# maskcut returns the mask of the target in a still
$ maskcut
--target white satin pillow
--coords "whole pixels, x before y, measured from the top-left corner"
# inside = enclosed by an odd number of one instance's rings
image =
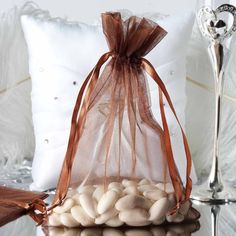
[[[47,14],[42,12],[36,16],[30,15],[22,16],[21,20],[26,41],[28,46],[30,75],[32,79],[32,91],[31,95],[32,103],[33,120],[36,142],[36,147],[33,164],[32,175],[34,181],[31,188],[35,190],[43,190],[55,187],[58,179],[66,150],[71,122],[71,117],[75,101],[80,87],[86,76],[97,62],[100,56],[108,50],[105,38],[102,32],[101,25],[89,25],[81,23],[75,23],[67,22],[61,19],[53,19]],[[151,51],[147,58],[156,68],[166,85],[183,126],[185,122],[185,105],[186,101],[185,86],[186,69],[185,64],[186,45],[190,36],[194,17],[191,13],[184,15],[158,18],[150,17],[168,31],[168,35]],[[181,135],[171,113],[167,108],[168,119],[172,136],[172,140],[176,163],[179,169],[181,176],[185,179],[186,164]],[[155,118],[161,123],[158,101],[157,88],[153,81],[149,80],[150,93],[152,102],[152,108]],[[195,172],[193,169],[192,177],[195,181]]]

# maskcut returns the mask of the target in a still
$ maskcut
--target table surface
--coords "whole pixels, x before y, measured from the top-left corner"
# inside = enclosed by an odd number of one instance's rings
[[[196,232],[192,233],[177,234],[172,232],[164,235],[169,236],[178,236],[176,235],[187,236],[191,235],[198,236],[217,236],[236,236],[236,204],[224,205],[217,206],[201,205],[195,205],[194,203],[194,207],[199,210],[201,214],[200,223],[200,228]],[[163,236],[163,234],[153,233],[154,232],[152,227],[137,230],[137,228],[122,229],[122,233],[118,234],[119,230],[113,231],[109,231],[109,229],[101,231],[101,228],[96,230],[94,228],[92,231],[87,229],[89,233],[85,234],[86,229],[80,230],[82,229],[75,230],[75,229],[67,231],[63,229],[64,230],[53,229],[50,235],[55,236],[55,235],[62,236],[86,236],[84,235],[93,236],[109,235],[113,236],[120,235],[125,235],[132,236],[130,235],[141,236],[139,235],[147,236],[145,235]],[[37,227],[30,217],[24,216],[0,228],[0,236],[45,236],[45,233],[43,232],[41,227]],[[213,212],[218,211],[218,218],[215,225],[213,223]],[[215,226],[216,231],[218,228],[218,234],[212,230]],[[130,232],[134,231],[134,234],[126,232]],[[182,226],[178,226],[180,230]]]

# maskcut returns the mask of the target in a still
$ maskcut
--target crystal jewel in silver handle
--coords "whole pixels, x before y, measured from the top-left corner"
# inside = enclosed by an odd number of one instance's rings
[[[200,9],[197,15],[197,19],[200,30],[203,35],[210,43],[208,50],[214,72],[215,90],[215,119],[214,142],[212,165],[211,171],[209,177],[208,182],[194,188],[192,192],[191,199],[198,200],[204,202],[215,203],[215,204],[219,203],[236,202],[236,193],[235,189],[223,184],[219,164],[219,158],[220,154],[219,149],[220,125],[221,117],[221,107],[224,82],[224,72],[227,65],[230,54],[230,50],[225,45],[226,42],[236,30],[236,10],[235,6],[228,4],[224,4],[213,10],[207,6]],[[231,21],[226,21],[221,18],[222,13],[229,14],[229,20],[231,17]]]
[[[213,10],[209,7],[202,7],[199,11],[197,17],[198,24],[201,32],[208,39],[213,42],[217,42],[222,43],[226,38],[230,38],[232,35],[236,30],[236,10],[235,6],[228,4],[224,4],[220,6],[215,10]],[[231,15],[233,19],[233,20],[230,24],[230,25],[220,18],[220,13],[227,13]]]

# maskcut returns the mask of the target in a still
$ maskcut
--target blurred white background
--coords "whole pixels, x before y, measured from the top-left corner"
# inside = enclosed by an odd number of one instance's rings
[[[133,0],[34,0],[34,2],[38,4],[40,8],[49,10],[52,16],[66,17],[72,20],[78,20],[90,23],[91,22],[98,17],[101,12],[112,10],[124,9],[128,9],[136,13],[140,13],[153,11],[158,12],[164,13],[171,14],[179,12],[183,12],[187,10],[194,10],[195,6],[196,0]],[[0,0],[0,14],[8,10],[16,5],[22,5],[27,0]]]

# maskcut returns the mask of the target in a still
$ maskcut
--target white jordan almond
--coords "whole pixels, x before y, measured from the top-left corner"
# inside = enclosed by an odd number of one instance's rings
[[[70,198],[67,198],[63,203],[61,206],[57,206],[57,207],[53,209],[54,212],[60,214],[67,212],[72,208],[74,204],[74,200]]]
[[[110,219],[114,217],[118,214],[118,211],[114,208],[111,209],[101,215],[95,219],[95,224],[100,224],[98,225],[103,224],[106,222]]]
[[[103,195],[105,191],[104,190],[104,186],[102,185],[99,186],[98,185],[93,193],[93,195],[92,195],[94,199],[98,202],[101,198]]]
[[[194,209],[195,208],[190,208],[189,211],[188,211],[186,216],[185,217],[186,220],[191,221],[197,220],[200,216],[199,212]]]
[[[149,220],[151,221],[155,221],[164,217],[166,214],[169,208],[169,204],[170,204],[168,199],[167,198],[163,198],[159,200],[154,203],[151,207],[149,211],[150,216]]]
[[[137,186],[137,183],[134,181],[125,179],[122,181],[122,185],[125,187],[133,186]]]
[[[74,206],[73,208],[72,206],[71,213],[72,217],[77,221],[83,226],[90,226],[94,224],[94,219],[88,216],[84,210],[81,206]]]
[[[94,201],[91,194],[87,193],[82,193],[79,198],[80,203],[85,212],[87,213],[89,217],[94,218],[96,218],[97,214],[96,210],[94,206]]]
[[[178,211],[170,215],[169,212],[166,214],[166,220],[169,222],[173,222],[173,219],[177,216],[178,212]]]
[[[142,179],[138,184],[139,185],[146,185],[150,184],[150,181],[146,179]]]
[[[95,188],[94,186],[90,185],[85,185],[87,186],[82,186],[77,189],[78,193],[81,193],[79,194],[84,193],[92,194],[94,192]]]
[[[117,182],[111,182],[108,186],[108,188],[109,190],[114,188],[118,188],[123,189],[123,185],[121,183]]]
[[[183,221],[184,220],[184,216],[181,214],[177,212],[176,214],[171,215],[167,215],[166,218],[168,222],[173,223],[171,222],[175,223],[179,223]]]
[[[157,186],[160,190],[164,191],[169,194],[169,193],[173,193],[174,191],[173,185],[170,183],[158,183],[157,185],[156,183],[156,188]]]
[[[76,194],[78,193],[76,189],[70,189],[67,193],[67,198],[71,198]]]
[[[80,205],[80,200],[79,199],[80,195],[81,194],[77,193],[71,197],[74,201],[74,205]]]
[[[133,208],[135,209],[126,210],[119,213],[119,219],[124,222],[135,222],[139,223],[140,222],[144,222],[148,221],[149,214],[148,213],[145,209],[139,208]]]
[[[98,217],[99,213],[98,215],[97,208],[98,202],[97,201],[93,199],[93,201],[94,209],[96,213],[96,217]]]
[[[128,221],[124,223],[128,225],[128,226],[139,227],[147,226],[151,224],[151,222],[149,221],[144,221],[136,222]]]
[[[123,184],[120,184],[116,182],[113,182],[108,186],[108,190],[112,190],[117,192],[120,197],[123,193],[123,189],[124,189],[122,185]]]
[[[71,228],[73,227],[77,227],[81,224],[73,218],[71,214],[72,213],[62,213],[60,216],[60,220],[63,225],[70,228],[71,226]]]
[[[48,218],[48,222],[49,226],[56,226],[54,227],[58,226],[61,226],[62,225],[60,219],[60,215],[56,213],[52,213]]]
[[[119,218],[120,217],[116,216],[110,219],[106,222],[106,225],[110,227],[118,227],[124,224]]]
[[[165,215],[164,217],[161,218],[157,220],[153,221],[152,220],[152,224],[156,225],[160,225],[164,223],[166,219]]]
[[[113,189],[109,189],[114,191],[117,192],[119,197],[122,196],[123,196],[124,192],[123,194],[123,189],[121,188],[111,188]]]
[[[149,185],[151,184],[147,185],[144,185],[138,186],[138,190],[141,192],[151,191],[158,190],[158,188],[154,185]]]
[[[135,194],[133,195],[138,194],[139,194],[139,192],[136,186],[128,186],[130,187],[126,187],[123,191],[123,193],[127,195],[130,194]]]
[[[129,194],[121,198],[117,201],[115,206],[117,210],[122,211],[129,210],[127,209],[140,208],[149,209],[151,207],[152,203],[150,200],[138,195]]]
[[[99,214],[103,214],[104,213],[113,207],[114,207],[115,204],[119,196],[119,195],[116,191],[112,190],[108,190],[107,192],[103,194],[103,195],[99,201],[98,203],[97,210]]]
[[[183,215],[183,216],[187,215],[188,212],[191,204],[190,201],[187,201],[181,205],[179,209],[179,213]]]
[[[152,190],[143,192],[143,195],[147,198],[151,200],[156,201],[164,197],[167,197],[167,193],[159,189],[155,189],[157,190]]]

